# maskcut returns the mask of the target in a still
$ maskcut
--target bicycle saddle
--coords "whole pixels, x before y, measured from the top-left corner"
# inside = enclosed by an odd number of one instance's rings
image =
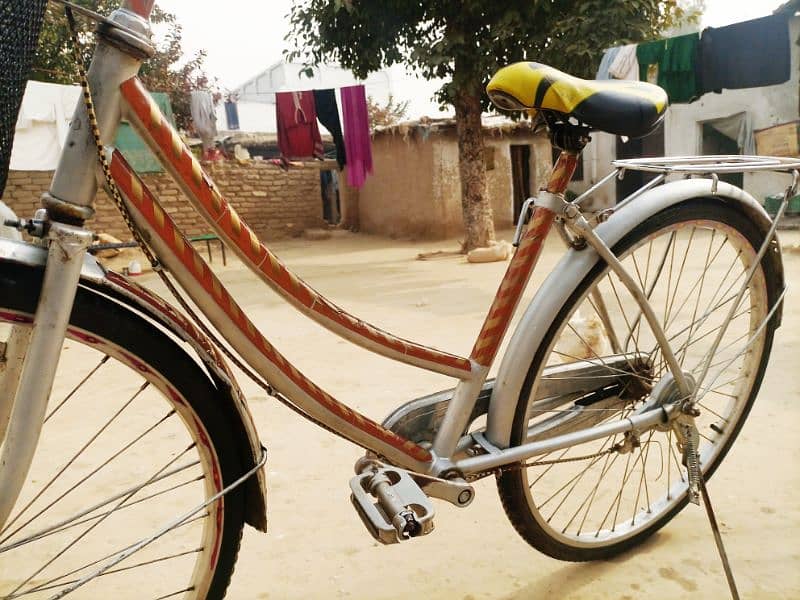
[[[668,104],[666,92],[658,86],[643,82],[626,80],[586,80],[574,77],[549,66],[533,62],[519,62],[500,69],[488,83],[487,92],[492,102],[499,108],[506,110],[527,110],[536,109],[553,111],[574,117],[590,128],[628,137],[642,137],[652,132],[662,119]]]

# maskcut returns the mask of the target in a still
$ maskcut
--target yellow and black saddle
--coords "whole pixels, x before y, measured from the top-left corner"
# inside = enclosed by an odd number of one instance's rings
[[[590,128],[628,137],[640,137],[652,132],[663,118],[668,102],[667,94],[662,88],[645,82],[622,80],[585,80],[569,75],[549,66],[533,62],[519,62],[503,68],[496,73],[487,86],[487,94],[497,107],[506,110],[530,110],[535,109],[551,111],[574,117]]]

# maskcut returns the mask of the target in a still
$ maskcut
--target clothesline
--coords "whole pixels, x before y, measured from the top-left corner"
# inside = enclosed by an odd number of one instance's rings
[[[321,158],[323,154],[322,143],[318,122],[322,124],[332,135],[336,148],[337,161],[340,167],[347,166],[346,172],[348,184],[357,188],[362,187],[368,175],[372,173],[373,167],[369,121],[364,85],[338,87],[341,101],[341,121],[334,88],[311,90],[276,92],[276,118],[278,134],[278,146],[285,161],[306,158]]]
[[[761,87],[783,83],[791,77],[791,51],[787,14],[778,14],[718,28],[707,28],[702,32],[606,49],[595,79],[636,79],[657,84],[666,90],[671,103],[690,103],[710,92],[721,93],[722,89],[740,89]]]

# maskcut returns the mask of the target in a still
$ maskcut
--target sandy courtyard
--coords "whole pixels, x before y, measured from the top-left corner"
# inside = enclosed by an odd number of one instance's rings
[[[477,499],[468,509],[458,509],[437,500],[436,532],[406,544],[384,547],[373,542],[350,505],[348,482],[359,450],[305,422],[268,399],[250,381],[242,380],[260,433],[269,450],[269,534],[246,530],[229,598],[452,598],[469,599],[610,598],[726,598],[727,588],[703,510],[690,506],[639,550],[612,561],[592,564],[564,564],[540,554],[522,541],[505,518],[492,478],[477,483]],[[800,515],[797,504],[800,450],[800,382],[793,348],[800,348],[800,317],[792,308],[797,292],[791,291],[761,394],[738,441],[709,486],[743,598],[800,598]],[[506,264],[468,265],[461,257],[422,262],[413,260],[418,251],[453,248],[454,243],[416,244],[347,233],[323,242],[292,241],[276,244],[276,251],[313,286],[356,314],[395,333],[465,355],[470,349]],[[448,379],[388,361],[343,342],[282,303],[239,264],[221,270],[223,278],[270,339],[323,387],[372,417],[381,418],[401,402],[450,385]],[[559,257],[561,245],[552,239],[527,296]],[[800,254],[785,254],[786,282],[793,283],[800,274]],[[795,233],[782,236],[784,244],[798,240]]]
[[[464,510],[437,500],[436,532],[402,545],[378,546],[367,533],[350,503],[348,483],[361,450],[317,428],[267,397],[244,376],[239,381],[248,397],[261,438],[268,448],[268,535],[246,527],[229,599],[419,598],[481,600],[690,598],[717,599],[729,594],[704,511],[691,505],[642,547],[613,561],[578,564],[560,563],[533,550],[514,532],[499,503],[493,477],[476,483],[477,499]],[[795,349],[800,348],[800,314],[793,308],[800,295],[791,289],[761,393],[739,439],[709,486],[743,599],[800,598],[800,515],[796,495],[800,480],[800,386]],[[469,265],[461,256],[425,261],[413,260],[418,252],[454,248],[456,242],[414,243],[340,232],[327,241],[291,240],[273,245],[278,254],[315,288],[358,316],[398,335],[464,355],[468,354],[507,263]],[[339,399],[378,420],[402,402],[454,385],[450,379],[383,359],[347,343],[299,315],[233,259],[224,269],[217,253],[213,267],[267,337],[303,371]],[[551,238],[526,296],[528,300],[559,256],[563,246]],[[800,253],[785,254],[785,277],[790,286],[800,275]],[[144,275],[140,281],[164,293],[155,276]],[[783,234],[783,244],[800,241],[798,233]]]

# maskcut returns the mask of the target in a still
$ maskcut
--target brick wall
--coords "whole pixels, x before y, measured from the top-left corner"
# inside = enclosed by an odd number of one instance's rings
[[[298,168],[286,172],[269,165],[255,163],[247,166],[227,162],[206,165],[206,170],[228,200],[261,238],[265,240],[296,235],[308,228],[324,226],[318,168]],[[143,174],[143,181],[160,199],[165,209],[187,235],[210,233],[210,227],[198,216],[169,175],[162,173]],[[27,171],[10,171],[3,199],[20,217],[30,217],[40,205],[39,197],[48,189],[53,172]],[[96,217],[87,225],[95,232],[105,232],[126,241],[131,237],[116,209],[101,190],[95,203]]]

